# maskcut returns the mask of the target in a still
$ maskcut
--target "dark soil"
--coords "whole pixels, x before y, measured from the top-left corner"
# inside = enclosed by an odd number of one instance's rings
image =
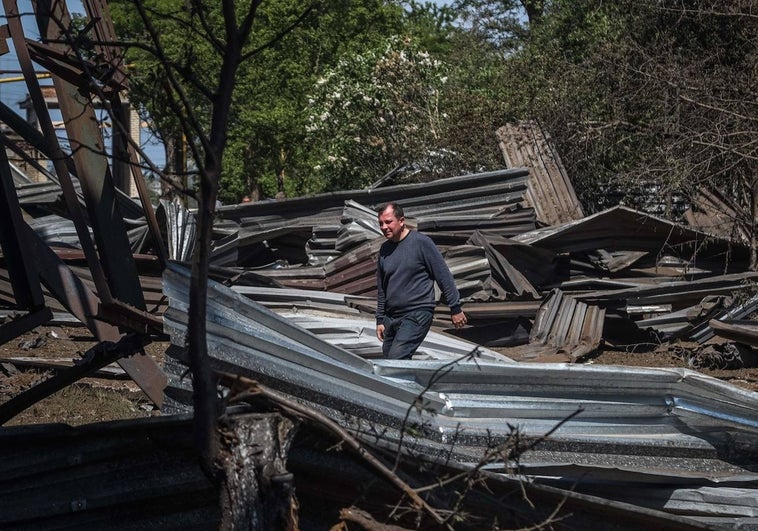
[[[697,352],[697,346],[686,344],[665,344],[653,350],[642,352],[631,352],[620,350],[605,349],[595,356],[588,358],[585,363],[642,367],[676,367],[687,368],[724,381],[746,390],[758,392],[758,369],[753,356],[745,356],[745,362],[734,361],[733,368],[719,368],[717,360],[708,365],[709,360],[701,356],[692,355]]]

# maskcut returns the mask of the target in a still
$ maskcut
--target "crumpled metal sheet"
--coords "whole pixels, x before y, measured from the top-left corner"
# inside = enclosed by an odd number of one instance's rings
[[[673,483],[682,488],[696,489],[729,483],[753,494],[758,488],[758,395],[685,369],[656,369],[565,364],[517,364],[479,356],[451,355],[449,360],[367,360],[318,335],[324,331],[338,338],[347,337],[329,322],[311,319],[311,331],[214,282],[209,289],[208,348],[215,368],[251,377],[319,410],[368,443],[396,450],[402,438],[404,451],[432,460],[452,461],[474,467],[489,448],[513,440],[515,430],[523,441],[541,441],[520,456],[519,463],[496,461],[486,467],[507,474],[515,469],[536,481],[543,478],[590,487],[613,481],[621,498],[625,487]],[[184,345],[188,291],[188,272],[172,265],[164,276],[164,291],[170,299],[164,327],[177,347]],[[171,376],[168,391],[175,407],[190,406],[189,379],[178,377],[184,370],[181,353],[170,355],[166,365]],[[717,514],[732,518],[740,511],[723,506]],[[363,329],[349,333],[368,336],[369,320]]]

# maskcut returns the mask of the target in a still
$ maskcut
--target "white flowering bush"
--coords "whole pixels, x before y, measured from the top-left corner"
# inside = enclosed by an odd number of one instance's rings
[[[392,37],[379,49],[348,57],[318,79],[308,100],[306,133],[307,141],[314,158],[312,166],[314,174],[322,189],[331,190],[366,186],[399,165],[416,163],[426,159],[429,153],[437,148],[445,117],[441,110],[442,90],[447,79],[445,65],[420,48],[409,38]]]

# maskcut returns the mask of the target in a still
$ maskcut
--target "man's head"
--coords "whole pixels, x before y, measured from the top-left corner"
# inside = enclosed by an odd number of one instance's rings
[[[378,217],[380,229],[386,238],[394,242],[400,241],[404,235],[405,231],[405,220],[402,207],[395,202],[391,202],[378,210]]]

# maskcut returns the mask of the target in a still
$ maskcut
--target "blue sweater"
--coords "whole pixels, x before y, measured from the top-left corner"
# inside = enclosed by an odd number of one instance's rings
[[[434,281],[439,285],[452,314],[460,313],[461,309],[458,292],[452,275],[440,252],[429,236],[411,230],[406,237],[398,242],[386,241],[380,248],[377,269],[377,309],[376,313],[377,323],[381,324],[385,315],[397,317],[411,311],[420,310],[434,311],[436,304],[434,290]]]

